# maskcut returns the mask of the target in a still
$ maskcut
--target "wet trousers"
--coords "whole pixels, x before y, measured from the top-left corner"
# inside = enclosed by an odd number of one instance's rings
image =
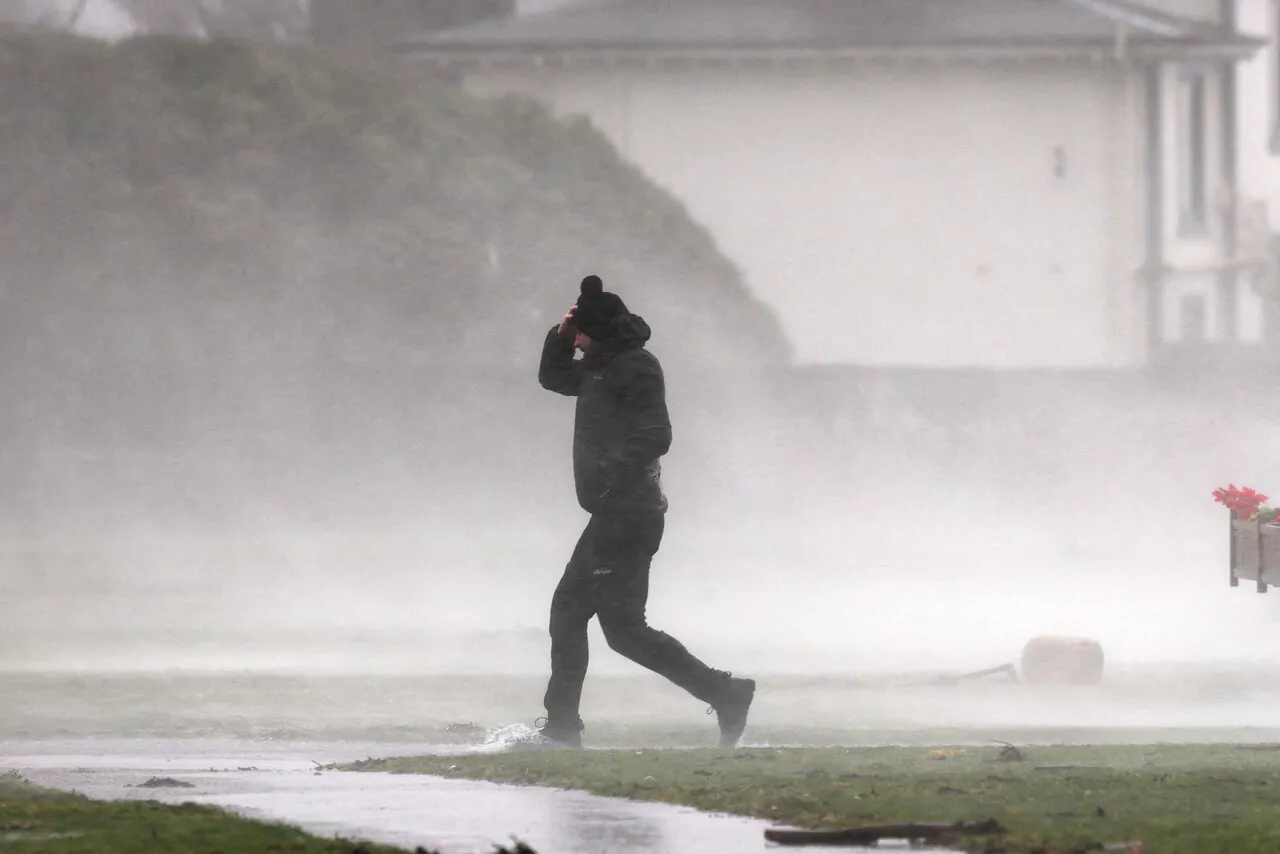
[[[647,625],[646,617],[650,564],[659,547],[664,529],[664,515],[654,514],[593,515],[582,534],[552,598],[550,618],[551,652],[551,675],[544,701],[549,721],[578,723],[582,690],[588,666],[588,623],[596,615],[605,638],[611,649],[673,682],[704,702],[712,704],[728,675],[699,661],[676,639]]]

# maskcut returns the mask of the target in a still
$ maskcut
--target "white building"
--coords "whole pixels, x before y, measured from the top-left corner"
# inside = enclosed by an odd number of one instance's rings
[[[1246,337],[1255,325],[1269,331],[1273,344],[1280,336],[1280,252],[1276,241],[1280,228],[1280,0],[1146,0],[1163,11],[1188,16],[1265,40],[1265,47],[1224,72],[1224,119],[1234,140],[1224,164],[1229,179],[1226,185],[1235,187],[1237,214],[1234,231],[1229,237],[1239,266],[1258,272],[1250,274],[1252,289],[1245,295],[1240,318]],[[1225,304],[1232,296],[1230,287],[1220,290],[1219,301]],[[1257,301],[1259,291],[1273,298]]]
[[[1280,231],[1280,0],[1229,0],[1224,10],[1234,14],[1234,22],[1242,32],[1264,36],[1268,41],[1267,48],[1239,66],[1237,72],[1237,144],[1238,183],[1241,200],[1240,251],[1245,258],[1265,257],[1269,262],[1265,290],[1270,298],[1263,301],[1265,329],[1280,330],[1280,261],[1276,236]],[[1272,344],[1277,339],[1273,331]]]
[[[1238,132],[1238,152],[1241,194],[1249,200],[1266,204],[1270,231],[1280,231],[1280,101],[1280,0],[1233,0],[1235,7],[1235,23],[1242,32],[1259,35],[1268,39],[1267,48],[1238,66]]]
[[[1134,367],[1216,348],[1248,352],[1280,338],[1280,327],[1264,328],[1262,302],[1239,269],[1231,68],[1263,45],[1221,24],[1114,0],[600,0],[421,37],[404,47],[412,57],[457,72],[471,90],[488,95],[518,92],[541,99],[561,114],[585,114],[637,165],[683,200],[741,266],[756,294],[776,307],[803,362],[993,367]]]

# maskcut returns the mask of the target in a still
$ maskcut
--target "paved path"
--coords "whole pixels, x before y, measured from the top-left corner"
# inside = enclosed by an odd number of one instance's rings
[[[288,745],[265,747],[223,742],[0,743],[0,768],[16,769],[39,785],[70,789],[101,799],[148,799],[215,804],[249,816],[287,822],[318,834],[358,838],[412,848],[418,846],[451,854],[491,854],[494,844],[518,838],[544,854],[694,854],[765,851],[764,822],[704,814],[690,809],[603,798],[582,793],[407,775],[319,771],[314,764],[412,752],[403,745]],[[152,777],[168,777],[192,784],[193,788],[137,788]]]

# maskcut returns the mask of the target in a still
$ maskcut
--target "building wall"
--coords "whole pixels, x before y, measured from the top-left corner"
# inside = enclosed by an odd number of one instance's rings
[[[1233,12],[1235,27],[1242,33],[1266,38],[1270,44],[1254,57],[1237,65],[1235,137],[1236,180],[1234,189],[1223,182],[1218,191],[1225,197],[1236,194],[1239,241],[1233,260],[1240,262],[1267,261],[1273,251],[1272,235],[1280,230],[1280,111],[1280,59],[1277,55],[1277,41],[1280,36],[1280,0],[1146,0],[1148,6],[1207,20],[1222,21]],[[1259,344],[1280,332],[1280,305],[1261,296],[1253,272],[1240,275],[1232,285],[1207,273],[1181,273],[1170,278],[1165,308],[1167,336],[1179,340],[1178,326],[1185,320],[1177,304],[1189,297],[1209,303],[1210,340]],[[1181,241],[1174,249],[1175,259],[1193,264],[1214,257],[1210,250]],[[1273,283],[1278,272],[1272,259],[1270,272],[1265,274]]]
[[[1238,66],[1238,103],[1237,151],[1241,235],[1240,253],[1245,260],[1258,259],[1271,265],[1267,277],[1273,283],[1276,276],[1273,235],[1280,232],[1280,2],[1276,0],[1236,0],[1237,27],[1241,32],[1266,38],[1269,44],[1254,57]],[[1256,341],[1276,335],[1280,309],[1274,298],[1264,298],[1253,281],[1243,281],[1240,296],[1241,331],[1248,341]],[[1267,290],[1275,291],[1270,283]]]
[[[1230,296],[1223,293],[1224,264],[1230,260],[1223,249],[1226,230],[1233,213],[1231,202],[1232,189],[1223,168],[1221,65],[1169,63],[1161,68],[1161,122],[1163,131],[1162,172],[1163,182],[1161,232],[1163,262],[1166,268],[1163,285],[1161,341],[1171,344],[1232,341],[1240,336],[1238,286]],[[1199,94],[1193,95],[1190,88],[1198,77]],[[1198,143],[1191,142],[1197,125],[1201,136]],[[1193,182],[1200,186],[1195,192],[1188,188]],[[1199,197],[1199,204],[1189,204],[1190,199]]]
[[[1236,20],[1240,31],[1267,38],[1267,47],[1239,68],[1239,134],[1240,192],[1242,199],[1242,253],[1246,259],[1261,259],[1265,266],[1255,280],[1244,284],[1241,308],[1249,330],[1270,347],[1280,340],[1280,165],[1280,0],[1236,0]]]
[[[1271,230],[1280,230],[1280,102],[1280,56],[1277,51],[1280,38],[1280,2],[1276,0],[1238,0],[1238,26],[1243,33],[1268,39],[1268,46],[1250,60],[1240,64],[1238,73],[1240,106],[1238,147],[1241,191],[1244,198],[1267,203],[1267,220]]]
[[[1220,19],[1222,8],[1222,0],[1141,0],[1141,5],[1175,15],[1208,21],[1216,21]]]
[[[1145,353],[1144,306],[1132,274],[1142,262],[1141,83],[1114,67],[1058,65],[928,66],[852,70],[584,71],[477,75],[468,82],[479,93],[517,91],[541,97],[563,113],[585,114],[656,181],[675,192],[744,269],[750,288],[778,310],[802,362],[889,365],[1016,367],[1116,366],[1138,363]]]
[[[1275,235],[1280,234],[1280,0],[1236,0],[1237,26],[1244,33],[1266,38],[1269,45],[1251,60],[1240,65],[1238,75],[1239,104],[1237,157],[1240,165],[1239,185],[1241,200],[1241,254],[1246,260],[1258,259],[1267,265],[1254,281],[1246,281],[1242,286],[1241,300],[1242,328],[1252,340],[1274,340],[1280,333],[1280,261],[1277,256]]]
[[[1211,191],[1206,229],[1185,229],[1179,193],[1186,174],[1181,149],[1187,129],[1185,82],[1188,74],[1203,73],[1212,81],[1206,102],[1207,120],[1212,128],[1224,121],[1219,79],[1224,67],[1216,64],[1169,64],[1162,72],[1162,111],[1166,138],[1164,172],[1166,187],[1163,228],[1165,263],[1169,265],[1163,297],[1161,339],[1174,344],[1195,343],[1200,339],[1215,343],[1259,344],[1266,336],[1268,305],[1259,292],[1252,273],[1231,274],[1232,266],[1265,258],[1270,251],[1271,235],[1280,224],[1280,158],[1276,157],[1277,128],[1280,124],[1280,72],[1276,56],[1277,0],[1151,0],[1148,5],[1208,20],[1223,20],[1226,13],[1234,11],[1236,29],[1246,34],[1267,37],[1271,45],[1236,67],[1234,136],[1235,185],[1222,170],[1223,142],[1216,132],[1208,134],[1206,179]],[[1239,236],[1235,248],[1226,246],[1228,229],[1233,222]]]

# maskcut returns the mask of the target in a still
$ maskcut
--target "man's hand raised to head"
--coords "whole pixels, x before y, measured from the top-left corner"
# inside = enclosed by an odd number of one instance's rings
[[[577,309],[577,304],[575,303],[564,316],[559,326],[558,332],[562,336],[566,336],[570,334],[575,322],[575,316]]]

